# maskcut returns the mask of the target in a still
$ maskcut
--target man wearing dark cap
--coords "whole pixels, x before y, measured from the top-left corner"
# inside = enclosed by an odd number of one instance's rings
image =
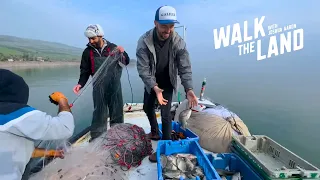
[[[53,117],[47,114],[27,105],[29,94],[29,88],[23,78],[6,69],[0,69],[0,142],[1,146],[0,151],[0,180],[21,180],[22,176],[35,148],[34,145],[34,141],[39,140],[60,140],[69,138],[72,136],[74,129],[74,119],[69,106],[67,98],[63,94],[58,92],[52,93],[49,97],[51,102],[59,106],[59,112],[57,116]]]
[[[151,133],[147,135],[153,140],[160,140],[157,119],[155,113],[155,100],[157,99],[161,108],[161,113],[163,140],[171,140],[172,125],[170,112],[173,92],[177,93],[177,75],[179,74],[181,82],[184,87],[190,107],[196,106],[198,103],[197,98],[193,91],[193,87],[191,65],[188,51],[187,51],[185,42],[174,30],[174,26],[177,22],[176,11],[172,6],[161,6],[156,12],[154,23],[156,27],[148,31],[139,38],[136,52],[137,60],[137,68],[139,75],[144,83],[145,87],[144,98],[144,110],[149,120],[151,128]],[[155,153],[149,156],[149,161],[156,162],[156,158]]]

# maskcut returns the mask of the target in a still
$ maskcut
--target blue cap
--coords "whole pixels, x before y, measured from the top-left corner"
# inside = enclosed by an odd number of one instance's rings
[[[169,24],[180,23],[177,20],[176,11],[173,7],[169,6],[161,6],[161,7],[157,9],[155,16],[155,21],[157,21],[161,24]]]

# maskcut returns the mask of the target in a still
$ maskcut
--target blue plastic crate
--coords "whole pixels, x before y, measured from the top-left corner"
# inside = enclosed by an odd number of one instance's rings
[[[173,130],[178,133],[182,132],[186,138],[187,139],[182,139],[182,141],[185,140],[193,140],[198,142],[199,141],[199,137],[193,132],[190,129],[186,128],[186,130],[184,130],[182,129],[180,124],[177,122],[172,121],[172,130]],[[162,125],[160,122],[159,127],[159,134],[162,139]],[[166,141],[168,141],[167,139]]]
[[[161,154],[170,155],[180,153],[188,154],[187,153],[195,155],[197,158],[198,165],[202,168],[206,177],[206,180],[221,180],[220,176],[218,174],[215,170],[204,152],[200,146],[197,141],[158,141],[157,154],[157,164],[158,176],[158,180],[163,180],[162,172],[161,159]],[[200,180],[199,176],[196,180]],[[183,180],[182,178],[179,180]]]
[[[211,154],[206,154],[209,160],[215,169],[223,169],[223,170],[228,166],[229,166],[229,170],[232,171],[240,172],[240,173],[243,178],[243,180],[263,180],[263,178],[258,175],[252,167],[245,162],[242,158],[237,155],[233,153],[220,153],[215,157]],[[232,179],[228,177],[227,179],[230,180]]]

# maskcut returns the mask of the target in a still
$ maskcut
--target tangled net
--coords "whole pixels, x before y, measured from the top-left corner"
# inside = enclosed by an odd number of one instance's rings
[[[140,165],[142,160],[147,156],[152,154],[153,150],[152,147],[151,140],[146,138],[146,134],[142,128],[136,125],[127,123],[123,124],[119,124],[115,125],[107,131],[106,140],[104,146],[109,149],[111,158],[116,164],[120,165],[121,169],[125,171],[130,169],[132,167],[136,167]]]
[[[67,140],[63,141],[59,141],[59,146],[57,144],[52,144],[53,141],[40,142],[51,146],[44,149],[56,149],[57,145],[61,149],[65,149],[65,155],[64,159],[56,159],[39,172],[37,174],[33,174],[31,179],[67,179],[71,180],[86,179],[107,179],[111,177],[115,179],[126,179],[121,170],[126,170],[139,165],[144,157],[151,154],[152,150],[151,141],[147,140],[144,130],[137,126],[125,124],[114,125],[107,133],[102,135],[102,141],[92,141],[88,147],[75,148],[71,147]],[[110,112],[109,106],[114,106],[119,107],[123,110],[122,96],[118,97],[116,92],[121,91],[121,82],[120,80],[123,68],[120,62],[122,62],[122,54],[116,49],[111,51],[110,56],[105,59],[96,73],[81,91],[80,95],[75,98],[71,104],[73,105],[72,109],[75,119],[90,121],[91,119],[88,114],[92,114],[91,107],[87,106],[89,99],[81,94],[93,94],[100,96],[96,99],[100,99],[97,106],[93,108],[98,112],[96,118],[105,122],[106,125],[101,126],[99,130],[106,132],[107,128],[108,118],[109,114],[117,114],[112,118],[120,118],[116,116],[123,113],[114,112]],[[43,157],[44,160],[37,170],[43,168],[47,160]],[[110,100],[111,96],[115,100]],[[112,110],[117,110],[117,107]],[[93,99],[89,97],[90,101]],[[121,166],[115,166],[116,164]]]
[[[139,166],[144,158],[151,154],[153,152],[151,141],[147,139],[144,130],[139,126],[127,123],[122,124],[117,124],[113,126],[104,134],[99,138],[92,142],[88,146],[78,147],[70,147],[68,152],[65,155],[65,159],[57,159],[50,163],[47,167],[30,178],[30,180],[77,180],[81,179],[90,180],[102,180],[107,179],[122,180],[126,180],[128,179],[126,171],[133,167]]]

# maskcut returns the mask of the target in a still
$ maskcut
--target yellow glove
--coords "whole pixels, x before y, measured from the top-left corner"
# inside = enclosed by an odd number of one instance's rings
[[[47,157],[58,157],[62,159],[64,158],[64,152],[61,150],[49,150],[37,148],[35,148],[32,155],[32,158]]]
[[[52,101],[52,103],[57,105],[60,100],[62,99],[66,99],[68,102],[68,100],[65,96],[65,95],[60,92],[56,92],[52,93],[49,97],[51,103]]]

